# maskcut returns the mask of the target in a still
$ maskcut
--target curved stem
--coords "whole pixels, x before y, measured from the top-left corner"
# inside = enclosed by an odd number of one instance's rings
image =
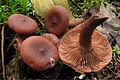
[[[88,19],[81,25],[82,27],[81,26],[82,30],[80,33],[80,37],[79,42],[82,47],[86,49],[89,49],[91,46],[91,40],[93,32],[97,26],[104,22],[104,21],[108,19],[108,16],[103,13],[98,13],[93,15]]]
[[[14,40],[13,46],[16,50],[17,51],[19,52],[20,50],[21,45],[24,40],[22,38],[18,37],[17,36]]]

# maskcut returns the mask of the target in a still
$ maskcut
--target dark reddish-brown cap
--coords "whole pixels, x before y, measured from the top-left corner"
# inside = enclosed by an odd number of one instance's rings
[[[45,33],[42,35],[41,36],[49,40],[55,45],[56,45],[56,47],[59,42],[59,40],[57,36],[53,34],[49,33]]]
[[[9,16],[7,24],[8,24],[8,27],[17,33],[22,34],[30,34],[34,32],[38,27],[37,23],[31,18],[21,14],[11,14],[13,15]]]
[[[64,63],[69,66],[76,70],[78,72],[95,72],[99,71],[109,63],[112,57],[112,49],[108,40],[104,35],[99,32],[95,30],[96,26],[102,22],[104,22],[107,18],[108,17],[104,17],[102,13],[94,15],[89,18],[90,19],[86,21],[65,34],[60,41],[59,47],[58,49],[60,58],[63,62]],[[94,26],[89,26],[92,25]],[[88,42],[89,41],[91,42]],[[82,44],[84,45],[81,45]]]
[[[67,10],[63,7],[61,6],[54,6],[48,13],[45,18],[45,27],[47,31],[54,34],[58,36],[62,35],[66,30],[68,28],[69,22],[69,18]]]
[[[46,39],[40,36],[32,36],[24,40],[21,46],[20,50],[20,54],[23,61],[29,66],[33,69],[37,71],[42,71],[52,67],[56,64],[59,58],[57,49],[55,45],[53,43]]]

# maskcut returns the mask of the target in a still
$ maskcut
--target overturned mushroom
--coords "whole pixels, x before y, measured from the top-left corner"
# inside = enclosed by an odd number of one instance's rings
[[[37,23],[32,19],[24,15],[20,14],[15,14],[11,15],[8,19],[8,22],[7,23],[9,28],[16,32],[16,33],[23,34],[30,34],[34,32],[38,27]]]
[[[59,58],[58,56],[58,52],[56,47],[53,43],[46,39],[40,36],[32,36],[28,38],[23,41],[20,48],[20,54],[22,59],[26,64],[32,68],[37,71],[42,71],[52,67],[56,64]]]
[[[66,30],[68,28],[69,22],[69,18],[67,10],[63,7],[61,6],[54,6],[48,13],[45,18],[45,27],[47,31],[54,34],[58,36],[62,35]]]
[[[59,55],[61,60],[67,65],[71,67],[77,71],[78,72],[96,72],[100,70],[107,65],[110,61],[112,57],[112,50],[110,45],[106,37],[99,32],[94,29],[108,18],[104,13],[100,13],[100,12],[96,14],[94,14],[87,20],[83,23],[79,25],[72,30],[66,33],[63,37],[60,42],[59,49]]]
[[[55,45],[56,45],[56,47],[59,42],[59,40],[57,36],[53,34],[47,33],[45,33],[41,36],[49,40]]]

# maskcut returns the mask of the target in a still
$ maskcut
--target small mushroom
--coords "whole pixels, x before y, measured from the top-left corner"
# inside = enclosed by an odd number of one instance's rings
[[[69,22],[69,18],[67,10],[63,7],[61,6],[54,6],[48,13],[45,18],[45,22],[43,23],[45,23],[45,27],[47,31],[58,36],[62,35],[66,30],[68,28]]]
[[[99,12],[99,13],[94,14],[88,19],[83,23],[79,25],[72,30],[66,33],[62,38],[59,45],[59,54],[60,58],[63,62],[64,63],[69,66],[76,70],[78,72],[96,72],[100,70],[107,65],[110,61],[112,57],[112,49],[107,39],[104,35],[94,29],[108,18],[104,13]]]
[[[24,40],[25,39],[19,38],[21,37],[16,37],[14,40],[13,47],[14,47],[16,51],[20,51],[20,49],[21,45]]]
[[[33,69],[37,71],[42,71],[52,67],[57,63],[59,58],[57,49],[55,45],[53,43],[46,39],[40,36],[32,36],[28,38],[23,41],[20,48],[20,54],[23,61],[29,66]]]
[[[38,27],[37,23],[32,19],[31,18],[21,14],[14,14],[10,16],[9,16],[7,24],[8,24],[8,27],[17,33],[22,34],[30,34],[34,32]]]
[[[55,5],[59,5],[63,7],[68,11],[69,21],[69,27],[74,27],[79,24],[83,22],[83,19],[79,18],[77,18],[75,19],[73,15],[69,5],[69,1],[67,0],[52,0]]]
[[[56,47],[59,42],[59,40],[57,36],[53,34],[47,33],[45,33],[42,35],[41,36],[49,40],[50,40]]]

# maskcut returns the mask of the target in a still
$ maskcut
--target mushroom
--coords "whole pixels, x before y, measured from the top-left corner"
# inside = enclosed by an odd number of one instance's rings
[[[33,36],[29,37],[22,42],[20,49],[20,54],[23,61],[29,66],[33,69],[37,71],[42,71],[52,67],[57,63],[59,58],[57,49],[55,45],[51,42],[48,40],[40,36]]]
[[[60,58],[63,62],[64,63],[69,66],[76,70],[74,71],[81,72],[96,72],[100,70],[107,65],[110,61],[112,57],[112,49],[107,39],[104,35],[99,32],[95,30],[95,28],[106,20],[107,20],[108,16],[103,13],[99,12],[95,14],[94,14],[88,19],[83,23],[79,25],[72,30],[66,33],[62,38],[60,42],[58,50],[59,50],[59,54]]]
[[[37,23],[32,19],[31,18],[21,14],[14,14],[10,16],[9,16],[7,24],[8,24],[8,27],[17,33],[22,34],[30,34],[34,32],[38,27]]]
[[[63,7],[61,6],[54,6],[51,10],[50,9],[48,13],[45,17],[45,21],[44,24],[45,22],[45,27],[47,31],[58,36],[62,35],[66,30],[68,28],[69,22],[69,18],[67,10]]]
[[[53,34],[47,33],[45,33],[42,35],[41,36],[51,41],[53,44],[57,46],[57,45],[59,42],[59,40],[57,36]]]
[[[68,11],[69,21],[69,27],[74,27],[79,24],[83,22],[83,18],[76,18],[74,17],[69,5],[69,1],[67,0],[52,0],[55,5],[59,5],[63,7]]]
[[[17,37],[14,39],[13,46],[14,47],[16,51],[20,51],[20,49],[21,45],[24,40],[22,38],[18,37]]]
[[[69,26],[72,27],[74,27],[82,23],[83,21],[84,23],[84,18],[77,18],[74,20],[69,22]]]

